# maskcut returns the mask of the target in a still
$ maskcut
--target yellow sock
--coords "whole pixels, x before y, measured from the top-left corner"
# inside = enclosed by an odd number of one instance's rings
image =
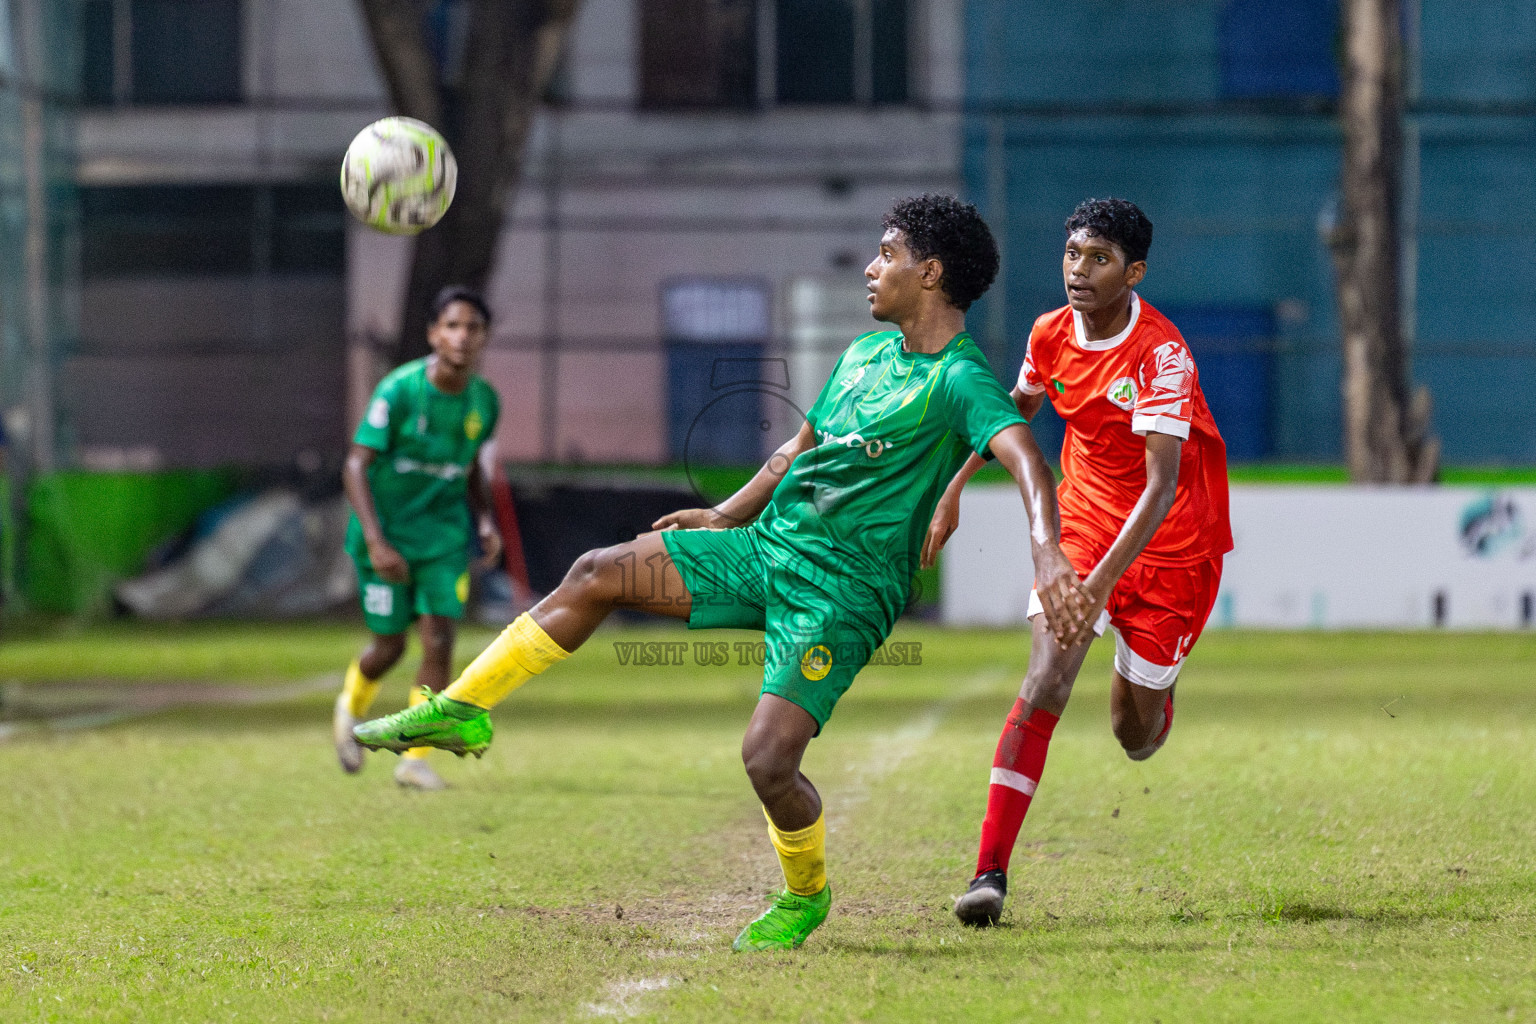
[[[414,707],[430,700],[433,694],[427,687],[413,685],[409,693],[408,706]],[[417,747],[409,749],[402,754],[402,758],[413,759],[425,759],[433,748],[429,747]]]
[[[349,712],[358,719],[366,716],[376,697],[380,687],[380,681],[367,678],[363,673],[358,660],[354,660],[349,665],[345,673],[343,692],[346,698]]]
[[[444,692],[448,698],[488,709],[501,701],[514,690],[559,661],[570,656],[525,612],[505,629],[464,671]]]
[[[797,895],[808,896],[821,892],[827,885],[825,866],[825,839],[826,835],[824,814],[820,815],[812,825],[794,832],[784,832],[777,827],[765,809],[770,839],[778,854],[786,884],[789,890]]]

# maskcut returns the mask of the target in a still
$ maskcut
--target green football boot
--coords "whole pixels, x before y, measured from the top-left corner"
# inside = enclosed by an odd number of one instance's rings
[[[374,750],[383,749],[401,753],[411,748],[428,746],[450,751],[461,757],[469,753],[481,757],[490,744],[493,736],[492,723],[485,709],[437,694],[431,700],[388,716],[354,726],[353,735],[361,746]]]
[[[814,930],[824,922],[830,909],[830,885],[813,895],[802,896],[785,889],[766,912],[746,926],[732,943],[734,952],[798,948]]]

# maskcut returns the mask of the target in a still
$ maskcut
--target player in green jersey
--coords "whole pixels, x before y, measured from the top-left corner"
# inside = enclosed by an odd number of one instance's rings
[[[972,452],[994,454],[1018,482],[1029,514],[1039,589],[1059,636],[1070,635],[1083,616],[1076,577],[1060,549],[1053,477],[1023,420],[965,329],[964,312],[994,279],[998,260],[995,241],[974,207],[946,195],[903,200],[887,216],[877,256],[866,269],[873,316],[898,328],[861,336],[844,352],[796,436],[783,445],[744,487],[716,508],[681,511],[659,519],[656,532],[580,557],[557,590],[516,621],[444,692],[429,703],[356,728],[364,746],[397,750],[423,743],[461,751],[482,751],[492,738],[487,708],[582,644],[613,609],[626,606],[687,620],[691,627],[762,628],[767,642],[762,693],[742,743],[746,771],[764,810],[787,886],[770,908],[736,937],[736,950],[795,948],[825,919],[831,901],[825,873],[825,828],[821,797],[800,769],[802,754],[830,717],[836,702],[905,608],[929,520],[944,487]]]
[[[457,620],[461,618],[467,594],[471,510],[487,562],[499,555],[501,542],[494,523],[481,457],[498,421],[499,403],[493,387],[476,373],[487,341],[490,316],[483,298],[465,287],[449,286],[435,297],[428,334],[433,355],[401,365],[380,382],[358,427],[343,472],[345,490],[353,509],[345,544],[357,567],[365,619],[372,636],[366,649],[350,664],[332,716],[337,755],[343,769],[352,774],[362,767],[363,752],[351,732],[377,695],[380,680],[403,656],[409,624],[417,620],[423,656],[410,699],[413,706],[424,702],[448,683]],[[430,748],[424,746],[408,751],[394,772],[397,783],[408,788],[436,790],[446,785],[425,759]]]

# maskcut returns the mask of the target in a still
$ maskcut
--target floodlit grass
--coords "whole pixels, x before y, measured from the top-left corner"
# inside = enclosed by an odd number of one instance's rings
[[[1097,649],[1061,725],[1017,854],[1002,928],[962,930],[948,912],[970,873],[993,744],[1025,661],[1019,634],[901,627],[896,638],[924,643],[922,667],[870,669],[861,677],[806,760],[827,801],[834,916],[794,955],[733,956],[728,943],[778,877],[738,756],[739,737],[756,695],[752,668],[619,668],[611,641],[702,639],[676,630],[611,631],[497,710],[498,740],[483,762],[437,761],[455,789],[439,795],[400,793],[388,779],[393,757],[374,755],[360,777],[344,777],[331,761],[325,696],[262,709],[180,711],[94,732],[26,735],[0,744],[0,1021],[285,1021],[722,1020],[1535,1021],[1536,777],[1536,640],[1529,636],[1206,634],[1180,684],[1179,717],[1167,749],[1141,766],[1124,759],[1107,731],[1107,647]],[[0,645],[0,679],[289,678],[338,669],[357,644],[355,627],[209,628],[106,629]],[[401,704],[406,675],[396,672],[379,708]]]

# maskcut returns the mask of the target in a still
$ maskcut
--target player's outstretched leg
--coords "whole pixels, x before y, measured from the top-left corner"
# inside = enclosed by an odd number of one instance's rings
[[[353,736],[352,729],[367,713],[378,693],[382,676],[400,660],[405,648],[404,633],[395,635],[375,635],[361,656],[349,665],[344,676],[344,685],[333,706],[333,740],[338,760],[343,770],[349,774],[357,773],[363,765],[363,750]]]
[[[743,761],[755,790],[763,804],[770,840],[778,855],[786,886],[768,910],[743,929],[732,945],[737,952],[798,948],[827,917],[831,898],[825,867],[825,822],[819,795],[799,767],[806,747],[817,731],[817,721],[800,706],[773,694],[762,695],[743,741]]]
[[[624,606],[686,619],[693,601],[657,532],[614,547],[589,552],[577,560],[559,587],[529,612],[518,617],[446,690],[419,706],[357,726],[353,732],[361,746],[402,752],[412,747],[428,746],[481,757],[490,744],[493,731],[487,711],[517,688],[579,648],[614,608]],[[645,566],[646,581],[636,579],[635,566]]]
[[[983,927],[998,923],[1007,891],[1007,871],[1017,837],[1039,781],[1055,725],[1066,704],[1091,640],[1082,642],[1065,651],[1058,647],[1042,613],[1032,620],[1032,647],[1029,667],[1014,706],[1005,723],[994,756],[975,875],[955,906],[955,915],[964,924]]]

